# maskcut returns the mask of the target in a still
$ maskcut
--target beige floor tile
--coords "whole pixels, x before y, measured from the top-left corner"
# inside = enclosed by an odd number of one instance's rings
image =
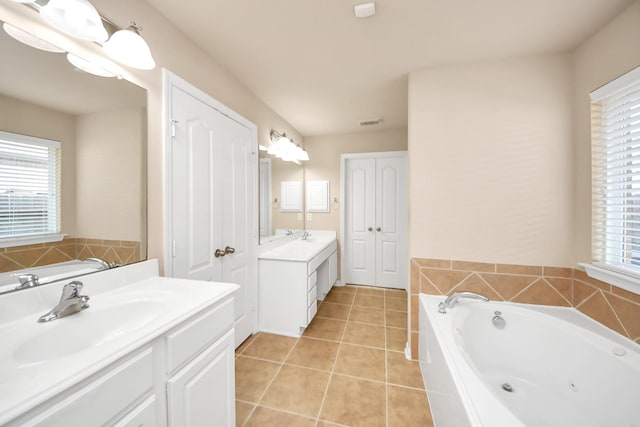
[[[406,344],[408,340],[407,329],[388,328],[386,330],[386,346],[387,350],[390,350],[402,352],[404,351]]]
[[[368,427],[385,426],[386,420],[386,404],[385,397],[386,393],[384,384],[334,374],[329,385],[320,417],[320,419],[355,427],[362,426]]]
[[[399,328],[407,328],[408,321],[406,312],[399,311],[395,311],[387,310],[385,313],[386,326],[394,327]]]
[[[328,371],[332,369],[338,351],[339,343],[317,339],[302,337],[298,341],[296,345],[285,362],[286,364],[290,364],[300,366]]]
[[[251,416],[245,427],[314,427],[316,423],[314,419],[307,418],[300,416],[259,406]]]
[[[352,304],[356,293],[350,291],[338,290],[334,287],[327,295],[324,300],[324,302],[343,304],[350,305]]]
[[[383,297],[384,295],[384,289],[375,287],[362,286],[357,288],[357,294],[360,295],[366,295],[379,296]]]
[[[381,296],[369,295],[363,295],[359,293],[354,298],[353,304],[358,306],[362,306],[375,308],[382,309],[384,308],[384,298],[381,293]]]
[[[353,293],[353,294],[357,293],[358,286],[351,285],[339,286],[338,287],[337,285],[332,287],[332,290],[338,292],[346,292]]]
[[[260,333],[249,336],[240,346],[239,345],[237,349],[236,347],[235,353],[238,354],[242,354],[242,353],[253,341],[259,334]]]
[[[347,320],[351,306],[351,305],[331,303],[329,302],[323,302],[318,309],[317,316],[320,317],[336,319],[343,320]]]
[[[402,311],[407,312],[407,299],[405,298],[391,297],[386,297],[385,300],[385,306],[386,310]]]
[[[387,288],[386,290],[385,288],[385,296],[398,297],[404,297],[406,298],[407,293],[405,290],[401,289],[391,289]]]
[[[355,322],[371,324],[380,325],[384,325],[385,319],[385,314],[383,310],[379,308],[375,308],[359,306],[353,305],[348,319]]]
[[[385,348],[385,328],[381,326],[377,326],[365,324],[357,323],[349,321],[346,327],[343,339],[343,342],[348,343],[380,348]]]
[[[381,349],[376,349],[342,343],[340,347],[333,372],[367,379],[381,381],[385,381],[385,351]]]
[[[315,317],[311,323],[306,329],[303,336],[339,341],[343,334],[346,323],[345,321]]]
[[[265,333],[262,333],[254,339],[250,346],[245,349],[242,355],[279,362],[283,362],[295,344],[297,340],[296,338],[289,337]]]
[[[387,383],[392,384],[401,385],[409,387],[424,389],[424,386],[420,369],[418,362],[406,360],[404,353],[391,351],[387,351]]]
[[[235,361],[235,370],[236,398],[242,400],[250,402],[257,402],[275,375],[280,365],[275,363],[240,356]]]
[[[248,418],[255,405],[249,403],[236,400],[235,404],[236,416],[236,427],[243,426],[245,422]]]
[[[401,427],[412,426],[433,427],[434,425],[425,391],[410,389],[389,385],[387,387],[388,408],[389,412],[388,417],[388,427]]]
[[[284,365],[271,384],[260,403],[267,406],[306,416],[317,417],[330,375],[329,373],[322,372],[310,369],[286,365]]]

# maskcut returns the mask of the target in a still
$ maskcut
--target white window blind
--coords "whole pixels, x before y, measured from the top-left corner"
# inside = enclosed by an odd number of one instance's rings
[[[592,129],[592,253],[593,261],[615,269],[619,269],[640,276],[640,67],[615,80],[592,93],[591,119]]]
[[[15,240],[23,238],[56,234],[60,232],[60,142],[0,131],[0,241]]]

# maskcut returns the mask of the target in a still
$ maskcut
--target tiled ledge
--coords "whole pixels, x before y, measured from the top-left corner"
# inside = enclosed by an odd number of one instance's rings
[[[640,296],[588,277],[583,271],[571,268],[483,263],[449,260],[413,258],[411,264],[409,331],[413,358],[417,358],[418,336],[418,293],[424,293],[438,295],[448,295],[454,292],[467,291],[480,293],[494,300],[534,304],[574,307],[599,322],[625,336],[640,343]]]

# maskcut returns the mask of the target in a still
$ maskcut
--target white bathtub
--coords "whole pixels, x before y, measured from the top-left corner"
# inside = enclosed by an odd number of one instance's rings
[[[640,427],[640,346],[601,325],[574,309],[501,302],[481,302],[463,299],[445,314],[438,313],[438,305],[445,297],[421,294],[419,353],[420,364],[436,426],[533,427],[596,427]],[[504,329],[495,328],[492,321],[498,310],[506,323]]]

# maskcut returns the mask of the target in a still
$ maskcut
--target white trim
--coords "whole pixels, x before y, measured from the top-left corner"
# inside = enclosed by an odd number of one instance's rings
[[[15,237],[0,239],[0,248],[18,247],[21,246],[36,244],[46,243],[62,241],[67,234],[45,234],[47,235],[42,235],[19,237]]]
[[[594,103],[598,102],[611,95],[619,91],[624,89],[630,85],[635,83],[640,80],[640,66],[639,66],[626,73],[621,76],[614,79],[608,83],[598,88],[590,93],[591,102]]]
[[[4,140],[8,141],[34,145],[50,148],[56,148],[56,149],[61,147],[61,142],[54,140],[46,139],[22,134],[3,131],[0,131],[0,140]]]
[[[585,269],[588,276],[590,277],[631,292],[637,295],[640,295],[640,277],[636,276],[629,272],[620,270],[613,267],[601,264],[579,263],[579,265]]]

